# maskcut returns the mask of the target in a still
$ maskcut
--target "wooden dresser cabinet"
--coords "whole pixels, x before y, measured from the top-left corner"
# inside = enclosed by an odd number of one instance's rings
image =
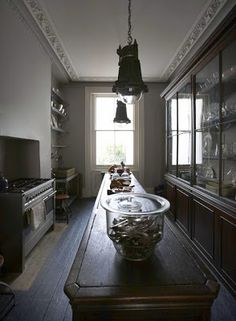
[[[177,225],[183,233],[191,242],[192,246],[195,251],[230,290],[235,297],[236,291],[236,250],[235,246],[236,242],[236,212],[234,208],[229,208],[221,201],[212,199],[208,194],[203,196],[199,191],[194,188],[189,188],[188,192],[179,186],[177,181],[175,186],[173,181],[175,180],[166,176],[167,182],[166,197],[171,203],[173,199],[176,206],[175,210],[169,216]],[[172,189],[168,188],[171,184]]]
[[[236,296],[236,160],[236,5],[211,37],[185,67],[182,71],[169,85],[162,94],[166,101],[166,196],[171,204],[170,216],[189,241],[195,251],[210,267],[214,272]]]

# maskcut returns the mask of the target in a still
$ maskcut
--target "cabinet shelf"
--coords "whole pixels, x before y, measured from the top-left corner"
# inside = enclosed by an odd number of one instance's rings
[[[217,73],[213,73],[206,81],[200,85],[200,89],[198,92],[198,94],[207,93],[211,90],[214,90],[218,88],[220,84],[219,83],[219,74]],[[222,80],[224,83],[231,82],[235,82],[236,70],[236,65],[235,65],[222,72]]]
[[[56,178],[56,182],[59,183],[67,183],[77,177],[78,177],[78,173],[76,173],[74,174],[64,178]]]
[[[203,157],[201,158],[208,160],[217,160],[218,162],[219,158],[220,157],[212,155],[206,156],[208,155],[203,155]]]
[[[236,113],[233,113],[223,117],[221,122],[220,123],[219,118],[213,120],[207,121],[201,123],[201,128],[197,128],[198,131],[201,131],[205,129],[219,129],[219,126],[222,125],[230,125],[236,124]]]
[[[66,145],[53,145],[50,147],[55,148],[64,148],[68,146]]]
[[[51,91],[51,99],[54,101],[61,103],[65,106],[68,106],[68,104],[63,98],[59,92],[58,92],[53,88]]]
[[[60,128],[54,127],[56,126],[51,126],[51,129],[54,131],[61,133],[66,133],[66,131]]]
[[[63,149],[67,147],[66,143],[62,139],[68,132],[64,127],[65,122],[68,120],[68,103],[63,99],[59,90],[52,87],[51,94],[51,105],[50,109],[51,115],[51,164],[52,168],[57,168],[63,165]]]
[[[67,199],[67,203],[68,207],[74,200],[76,200],[80,195],[79,179],[79,173],[76,173],[74,174],[64,178],[59,178],[55,177],[56,183],[56,189],[58,193],[58,194],[62,193],[65,194],[66,194],[70,197]]]
[[[222,121],[222,125],[226,125],[230,124],[231,125],[235,125],[236,123],[236,113],[233,114],[228,116],[223,117]]]
[[[196,128],[197,133],[198,132],[202,132],[208,130],[212,130],[217,131],[219,130],[220,122],[219,124],[219,119],[213,121],[203,122],[202,121],[201,126],[200,128]]]
[[[64,118],[68,117],[66,116],[68,115],[61,112],[56,108],[52,106],[51,107],[52,112],[53,112],[62,117]]]

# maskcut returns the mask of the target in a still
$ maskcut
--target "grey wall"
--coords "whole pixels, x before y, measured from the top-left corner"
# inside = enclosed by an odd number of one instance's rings
[[[51,169],[50,152],[50,99],[51,77],[51,63],[49,58],[44,51],[36,37],[26,24],[10,6],[8,1],[0,1],[0,41],[1,45],[0,58],[0,68],[1,72],[0,83],[0,135],[32,139],[40,141],[40,173],[41,177],[49,177]]]
[[[145,95],[144,102],[145,106],[144,111],[145,119],[144,124],[145,128],[144,143],[145,156],[144,163],[144,186],[151,191],[152,188],[163,182],[163,177],[165,170],[165,101],[159,97],[161,93],[168,84],[148,84],[149,92]]]
[[[0,136],[0,171],[10,180],[24,177],[25,178],[39,177],[40,175],[39,152],[39,141],[32,140],[26,139],[18,139]]]
[[[165,114],[164,101],[160,98],[160,94],[166,86],[166,84],[156,84],[148,84],[149,92],[144,97],[144,113],[145,117],[144,126],[145,145],[144,147],[145,159],[144,170],[144,185],[147,190],[153,192],[153,188],[162,182],[165,168],[165,154],[164,150],[165,140]],[[63,88],[63,95],[70,105],[69,108],[69,119],[66,125],[68,129],[68,133],[65,137],[65,142],[68,146],[64,151],[63,158],[64,162],[63,166],[74,167],[85,177],[85,110],[85,87],[92,86],[92,87],[101,86],[107,87],[112,85],[109,83],[83,83],[81,82],[68,85]]]
[[[58,86],[58,82],[51,78],[51,62],[34,33],[10,6],[8,1],[0,1],[0,40],[1,44],[0,59],[1,68],[0,87],[0,136],[6,136],[30,139],[39,141],[40,177],[49,177],[51,169],[51,160],[50,101],[50,92],[51,84]],[[145,106],[145,167],[144,184],[146,188],[151,190],[162,181],[164,170],[164,110],[163,103],[160,99],[160,93],[164,88],[166,84],[149,84],[149,93],[145,94],[144,102]],[[75,83],[64,88],[64,96],[70,105],[69,110],[70,118],[66,125],[68,132],[63,139],[69,145],[64,151],[62,166],[75,166],[84,178],[85,171],[85,86],[97,86],[97,83]],[[112,84],[104,83],[99,85],[107,86]],[[4,162],[0,156],[0,164]]]
[[[69,132],[61,138],[63,143],[63,138],[65,139],[64,143],[68,146],[63,150],[63,161],[62,165],[68,167],[75,167],[78,172],[82,174],[82,180],[85,176],[85,84],[80,83],[68,85],[63,88],[63,95],[65,99],[69,104],[68,112],[69,116],[68,120],[65,124],[65,129]]]

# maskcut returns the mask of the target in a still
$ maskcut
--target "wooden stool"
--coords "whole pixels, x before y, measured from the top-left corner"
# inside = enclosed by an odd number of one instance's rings
[[[69,223],[69,219],[71,212],[71,210],[68,203],[68,199],[71,197],[67,194],[57,194],[56,196],[56,200],[58,204],[59,208],[60,211],[65,214],[66,218],[67,224]]]

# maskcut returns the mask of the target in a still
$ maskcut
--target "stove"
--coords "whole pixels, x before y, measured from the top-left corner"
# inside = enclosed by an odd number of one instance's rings
[[[9,182],[8,189],[0,193],[0,250],[4,257],[5,262],[3,268],[7,272],[22,272],[24,268],[25,258],[33,248],[49,229],[53,229],[55,221],[55,179],[45,178],[20,178]]]
[[[34,201],[35,201],[46,194],[46,195],[54,190],[54,179],[34,178],[20,178],[9,182],[9,184],[8,189],[0,193],[3,193],[5,198],[10,197],[11,194],[16,194],[22,199],[23,203],[23,207],[25,208]]]
[[[10,182],[9,185],[7,192],[14,193],[23,193],[42,184],[47,183],[52,180],[48,179],[34,178],[21,178]]]

